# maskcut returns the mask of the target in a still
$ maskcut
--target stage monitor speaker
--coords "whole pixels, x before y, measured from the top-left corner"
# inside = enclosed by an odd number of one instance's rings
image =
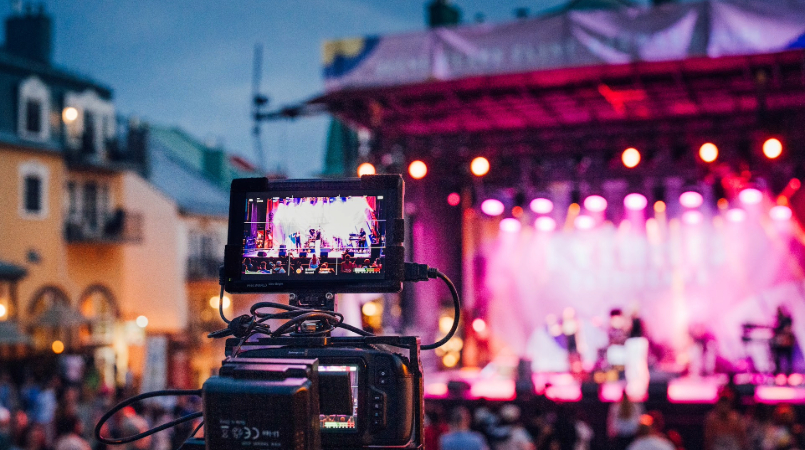
[[[267,255],[268,254],[264,251],[258,251],[257,254],[258,257],[266,257]]]
[[[329,251],[321,251],[320,254],[320,258],[323,260],[327,260],[327,259],[329,256]]]
[[[648,390],[648,397],[647,402],[667,402],[668,396],[668,381],[654,381],[649,383]]]
[[[279,247],[279,256],[282,257],[288,256],[287,255],[287,248],[285,244],[281,244]]]
[[[380,257],[381,248],[379,247],[371,247],[371,252],[370,250],[371,257],[371,261],[373,262]]]
[[[451,398],[457,398],[462,399],[470,392],[471,386],[468,382],[461,380],[452,380],[447,382],[447,386],[448,396]]]
[[[307,256],[307,252],[303,251],[299,253],[299,257],[302,258],[306,258]]]

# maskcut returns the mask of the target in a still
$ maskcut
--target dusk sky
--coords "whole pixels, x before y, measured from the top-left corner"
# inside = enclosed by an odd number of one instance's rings
[[[344,0],[274,1],[242,0],[231,2],[207,0],[185,1],[144,0],[135,2],[96,0],[79,1],[49,0],[44,2],[55,23],[55,64],[92,77],[112,88],[118,113],[137,116],[149,123],[180,127],[201,140],[216,139],[231,153],[243,155],[254,162],[254,148],[249,117],[253,48],[257,42],[264,44],[263,91],[271,97],[273,107],[296,102],[315,96],[323,91],[320,50],[323,42],[333,38],[406,32],[425,29],[425,0]],[[321,172],[328,117],[319,117],[270,123],[264,126],[263,144],[268,168],[283,168],[290,177],[312,177]],[[514,8],[528,7],[532,14],[560,4],[564,0],[457,0],[467,23],[481,12],[489,23],[512,20]],[[11,10],[10,2],[4,2],[0,11],[5,17]]]

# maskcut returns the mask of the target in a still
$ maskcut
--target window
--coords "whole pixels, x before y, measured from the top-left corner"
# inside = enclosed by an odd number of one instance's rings
[[[50,92],[47,86],[37,77],[30,77],[22,82],[19,87],[18,108],[18,133],[21,138],[36,141],[47,141],[50,137],[49,115],[50,107]]]
[[[29,161],[20,165],[18,170],[19,174],[19,208],[20,216],[26,219],[43,219],[47,217],[48,211],[48,170],[46,166],[37,161]]]

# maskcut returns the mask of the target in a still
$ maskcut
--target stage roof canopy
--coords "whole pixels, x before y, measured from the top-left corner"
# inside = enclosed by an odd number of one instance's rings
[[[385,136],[427,137],[437,135],[443,138],[477,135],[491,141],[482,145],[501,144],[500,139],[522,141],[521,133],[552,129],[567,135],[567,130],[594,124],[618,124],[709,117],[736,117],[770,111],[805,110],[805,2],[780,0],[753,2],[737,0],[711,0],[698,3],[668,4],[661,7],[572,11],[502,24],[484,24],[438,29],[400,35],[343,40],[325,43],[324,51],[326,94],[310,101],[309,105],[322,105],[345,121],[381,132]]]

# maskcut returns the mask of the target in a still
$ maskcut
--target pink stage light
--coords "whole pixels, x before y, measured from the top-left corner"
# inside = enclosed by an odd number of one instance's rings
[[[595,225],[595,220],[590,216],[584,215],[580,215],[575,218],[574,223],[576,227],[581,230],[587,230],[592,229]]]
[[[647,205],[647,201],[646,197],[638,193],[632,193],[627,195],[624,199],[624,205],[627,209],[631,210],[636,211],[644,210]]]
[[[742,203],[751,205],[761,203],[763,195],[759,190],[752,188],[746,188],[739,193],[739,199]]]
[[[623,392],[626,382],[607,382],[600,385],[599,394],[599,400],[603,402],[618,402],[622,400]],[[646,391],[641,398],[634,398],[630,395],[630,400],[640,402],[645,402],[649,396]]]
[[[606,210],[607,206],[607,201],[602,196],[596,195],[592,195],[585,198],[584,202],[584,206],[588,211],[593,212],[602,212]]]
[[[473,320],[472,325],[473,330],[477,333],[482,333],[486,331],[487,326],[486,322],[482,319],[481,318],[477,318]]]
[[[686,191],[680,195],[679,201],[682,206],[686,208],[697,208],[703,204],[703,198],[701,194],[697,192],[693,191]]]
[[[801,388],[784,386],[757,386],[755,392],[755,400],[760,403],[771,404],[776,404],[780,402],[786,402],[796,404],[801,404],[805,403],[805,388]]]
[[[797,373],[793,373],[795,374],[791,374],[788,378],[788,381],[789,385],[793,386],[797,386],[801,384],[805,381],[805,377],[802,376],[804,375]]]
[[[547,387],[545,391],[545,396],[552,401],[567,402],[577,402],[581,400],[582,396],[581,387],[577,384],[572,384],[568,385],[552,385]]]
[[[447,201],[450,206],[457,206],[460,204],[461,198],[460,194],[453,192],[448,195],[447,200]]]
[[[715,403],[718,398],[718,394],[722,384],[718,381],[706,378],[696,379],[678,378],[680,379],[671,380],[668,385],[667,396],[670,403]]]
[[[489,400],[495,400],[510,401],[515,399],[515,384],[513,380],[493,379],[481,379],[473,382],[470,391],[470,396],[474,398],[485,398]]]
[[[483,201],[481,205],[481,210],[486,214],[490,216],[499,216],[504,212],[505,208],[504,204],[500,201],[496,199],[488,199]]]
[[[424,390],[424,394],[426,398],[442,398],[447,396],[448,392],[448,388],[446,383],[438,382],[426,384]]]
[[[701,212],[697,211],[688,211],[683,214],[681,219],[684,223],[689,225],[693,225],[700,224],[704,218]]]
[[[782,205],[778,205],[771,208],[769,213],[770,217],[774,220],[781,221],[789,220],[792,216],[792,212],[790,208],[786,206]]]
[[[530,208],[534,213],[541,214],[546,214],[552,211],[554,206],[552,201],[548,199],[544,198],[534,198],[530,203]]]
[[[737,223],[745,221],[746,217],[746,212],[741,209],[735,208],[727,211],[726,216],[727,220],[731,222]]]
[[[536,229],[543,232],[550,232],[556,229],[557,224],[555,220],[550,217],[544,216],[536,219],[535,224]]]
[[[501,231],[512,233],[520,232],[521,225],[520,221],[514,218],[506,218],[501,221],[499,226]]]

